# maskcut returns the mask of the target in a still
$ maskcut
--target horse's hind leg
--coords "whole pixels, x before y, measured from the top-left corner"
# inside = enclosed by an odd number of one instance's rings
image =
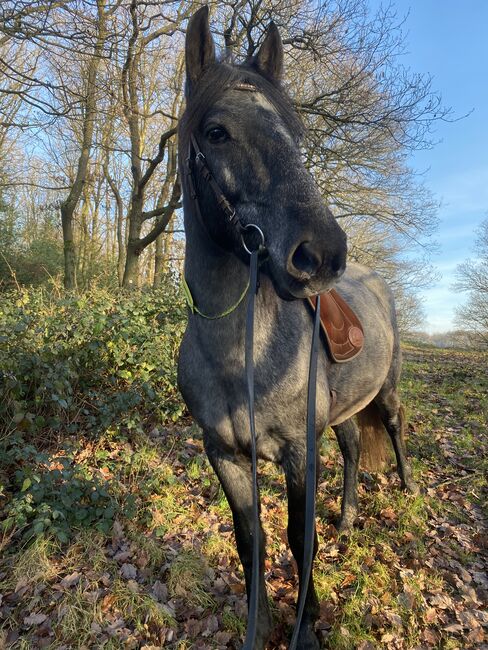
[[[354,420],[351,418],[340,424],[332,427],[338,441],[343,456],[344,464],[343,496],[342,500],[340,521],[337,529],[341,532],[349,530],[353,525],[358,513],[358,500],[357,496],[358,478],[358,471],[360,452],[360,435],[359,430]]]
[[[253,550],[253,504],[251,464],[246,458],[238,459],[231,458],[206,442],[205,447],[211,464],[218,477],[226,496],[232,512],[238,553],[244,570],[248,602],[250,597],[251,589]],[[264,579],[264,561],[265,539],[264,531],[260,525],[259,589],[257,634],[253,650],[264,650],[272,629],[272,618],[269,608]]]
[[[320,608],[314,585],[313,574],[313,565],[308,585],[302,584],[302,578],[304,542],[306,479],[305,451],[296,453],[290,452],[283,466],[286,479],[288,502],[288,526],[287,530],[290,547],[298,567],[299,575],[299,599],[303,589],[307,589],[307,595],[297,645],[297,650],[318,650],[320,646],[314,627],[315,622],[318,618]],[[317,551],[317,535],[314,530],[314,558]]]
[[[386,385],[381,390],[374,400],[375,405],[378,407],[381,419],[390,437],[395,453],[397,465],[397,469],[401,482],[402,489],[414,494],[419,493],[419,488],[413,479],[411,467],[406,457],[406,450],[404,438],[404,411],[402,406],[396,389]]]

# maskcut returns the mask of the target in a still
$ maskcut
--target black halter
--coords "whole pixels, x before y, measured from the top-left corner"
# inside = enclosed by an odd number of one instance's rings
[[[248,613],[248,622],[243,650],[254,650],[258,619],[259,583],[259,544],[260,532],[257,471],[257,450],[254,411],[254,361],[253,352],[255,297],[259,288],[259,258],[265,251],[265,239],[262,230],[255,224],[243,224],[237,215],[236,211],[215,180],[195,137],[192,132],[190,136],[186,168],[190,197],[194,202],[196,214],[204,230],[209,233],[201,213],[194,175],[196,171],[208,183],[225,218],[239,233],[244,249],[250,254],[250,277],[247,308],[245,348],[245,369],[248,392],[248,405],[251,439],[252,483],[253,499],[253,549],[252,574]],[[316,384],[319,334],[320,330],[320,295],[318,295],[315,312],[308,380],[307,411],[306,499],[305,512],[304,552],[301,581],[302,588],[297,608],[296,621],[289,650],[295,650],[306,600],[313,562],[315,522],[315,496],[317,476],[316,427]],[[245,240],[245,234],[254,229],[259,234],[261,241],[255,249],[249,248]]]
[[[211,171],[207,164],[205,156],[201,150],[193,133],[191,133],[189,141],[188,154],[186,161],[186,173],[188,180],[190,197],[194,203],[197,217],[204,230],[208,234],[208,229],[202,217],[195,181],[194,171],[198,172],[201,177],[208,184],[214,195],[218,205],[228,223],[232,225],[237,231],[241,238],[242,244],[247,253],[251,254],[251,250],[246,243],[244,236],[254,229],[258,234],[261,240],[258,247],[259,253],[262,258],[265,252],[265,239],[262,231],[256,224],[243,224],[237,215],[236,210],[228,200],[213,176]]]
[[[195,164],[195,169],[208,184],[214,194],[219,206],[229,223],[235,227],[241,232],[242,230],[242,225],[236,214],[236,210],[227,199],[218,184],[215,180],[206,162],[205,156],[201,150],[195,137],[192,132],[190,135],[188,156],[187,159],[187,172],[191,198],[195,201],[201,219],[201,213],[193,173],[192,165]]]

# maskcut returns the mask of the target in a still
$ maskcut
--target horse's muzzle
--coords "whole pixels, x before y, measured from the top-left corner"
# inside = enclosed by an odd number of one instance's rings
[[[286,295],[287,299],[293,299],[306,298],[330,289],[346,270],[347,240],[345,233],[341,230],[336,236],[325,243],[316,239],[309,238],[292,247],[286,261],[284,275],[277,274],[276,281],[278,293]]]
[[[346,265],[347,246],[339,247],[337,251],[332,253],[318,243],[311,241],[304,241],[297,246],[291,253],[288,258],[286,268],[288,273],[296,280],[303,282],[307,282],[314,278],[319,280],[322,276],[324,280],[337,279],[344,273]]]

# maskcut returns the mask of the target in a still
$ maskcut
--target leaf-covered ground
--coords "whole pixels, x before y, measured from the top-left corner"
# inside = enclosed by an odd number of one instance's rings
[[[34,542],[19,542],[19,531],[10,531],[0,541],[0,648],[161,648],[195,649],[240,647],[245,627],[246,607],[242,574],[235,548],[229,508],[203,453],[200,432],[190,423],[170,429],[151,426],[127,436],[109,431],[96,442],[78,433],[56,452],[61,473],[66,464],[84,469],[79,476],[90,477],[90,492],[110,500],[117,515],[111,531],[87,522],[69,543],[40,533]],[[409,422],[408,448],[423,495],[416,497],[402,495],[394,469],[385,475],[361,474],[359,522],[350,536],[338,538],[333,523],[339,512],[342,476],[341,458],[332,435],[325,436],[322,452],[323,464],[318,499],[319,551],[315,566],[316,585],[322,603],[319,630],[326,648],[343,649],[483,648],[486,640],[488,590],[486,504],[488,399],[487,356],[471,352],[447,351],[406,347],[402,391]],[[286,507],[283,476],[271,465],[262,465],[260,481],[263,497],[263,518],[268,535],[266,579],[276,623],[271,649],[286,648],[293,621],[297,582],[294,565],[286,543]]]

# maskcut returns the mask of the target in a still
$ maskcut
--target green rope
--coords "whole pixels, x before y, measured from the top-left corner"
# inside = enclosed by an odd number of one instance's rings
[[[236,310],[237,308],[242,302],[247,294],[250,284],[249,280],[244,290],[236,303],[218,315],[207,315],[200,311],[198,307],[195,304],[192,294],[184,275],[182,277],[182,284],[187,304],[191,312],[195,313],[204,318],[210,320],[215,320],[226,317]]]

